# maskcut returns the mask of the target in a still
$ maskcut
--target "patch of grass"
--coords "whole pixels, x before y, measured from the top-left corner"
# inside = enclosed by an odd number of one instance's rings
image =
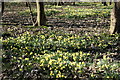
[[[35,26],[23,26],[26,28],[35,28]]]
[[[100,17],[106,17],[110,16],[110,13],[111,9],[93,9],[95,8],[91,9],[83,8],[75,9],[74,7],[68,6],[64,8],[64,12],[66,13],[56,16],[60,18],[62,17],[67,18],[77,19],[89,17],[99,16]]]
[[[84,8],[77,8],[73,6],[63,6],[65,7],[60,6],[46,5],[47,8],[50,7],[50,9],[46,9],[45,12],[46,16],[55,16],[59,18],[63,18],[64,16],[64,18],[77,19],[91,17],[99,16],[100,17],[109,17],[110,15],[111,10],[113,7],[113,5],[107,6],[99,6],[102,4],[99,3],[99,5],[95,5],[98,7],[96,8],[90,8],[92,9]],[[29,15],[29,10],[26,10],[19,13],[21,15]],[[32,10],[34,16],[36,16],[37,15],[36,10],[35,8],[33,11]],[[98,3],[94,3],[94,4],[98,4]],[[91,4],[93,3],[88,3]]]
[[[30,10],[28,8],[27,10],[19,12],[19,15],[30,15]],[[37,16],[36,9],[32,10],[33,15],[36,16]]]
[[[47,17],[48,16],[54,16],[59,13],[61,13],[61,10],[52,9],[47,9],[45,12]]]
[[[45,5],[45,8],[49,8],[56,9],[61,9],[63,6],[51,5]]]
[[[99,3],[87,2],[77,2],[76,5],[79,6],[94,6],[98,4]]]
[[[51,9],[47,9],[45,12],[46,16],[55,16],[53,15],[57,14],[61,12],[61,10]],[[28,10],[26,10],[18,13],[21,15],[29,15],[30,13],[30,11]],[[33,15],[36,16],[37,16],[37,13],[35,8],[34,10],[32,10]]]
[[[96,6],[97,8],[106,9],[113,9],[113,6],[114,4],[106,6],[104,6],[101,4],[97,4]]]

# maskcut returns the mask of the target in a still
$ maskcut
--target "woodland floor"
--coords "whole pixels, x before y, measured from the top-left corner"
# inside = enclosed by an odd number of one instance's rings
[[[92,32],[94,31],[99,33],[102,32],[102,33],[107,31],[107,33],[110,25],[110,16],[106,18],[103,17],[100,21],[97,21],[95,20],[100,17],[97,17],[99,16],[89,17],[82,19],[83,18],[79,19],[67,19],[63,17],[64,18],[59,18],[54,16],[57,15],[65,14],[64,10],[65,4],[63,7],[58,9],[57,7],[56,10],[61,10],[62,12],[51,16],[47,16],[47,27],[54,28],[58,28],[62,29],[61,28],[64,30],[65,29],[69,30],[67,29],[74,29],[72,30],[78,32],[78,30],[82,31],[86,30],[87,31],[92,31]],[[32,25],[31,18],[29,14],[27,15],[20,15],[19,13],[29,9],[30,8],[26,7],[25,3],[17,5],[14,4],[10,6],[9,4],[5,4],[8,6],[6,7],[5,8],[4,14],[2,18],[3,25],[3,29],[8,28],[10,25],[10,27],[17,26],[18,26],[17,28],[21,27],[24,28],[24,26],[28,26]],[[93,9],[97,9],[97,7],[93,6],[74,6],[74,10],[75,8],[77,11],[78,7],[80,10],[80,8]],[[33,5],[32,9],[34,10],[36,6]],[[45,10],[50,9],[52,8],[48,7],[46,8],[45,9]],[[35,15],[34,18],[36,19]],[[4,31],[6,31],[5,29]]]
[[[63,16],[64,17],[57,17],[66,14],[65,12],[65,8],[72,8],[72,10],[83,9],[93,9],[93,11],[96,9],[100,9],[101,7],[102,6],[95,7],[97,6],[84,6],[86,5],[80,6],[78,5],[74,6],[70,5],[56,6],[52,5],[45,6],[45,10],[47,13],[47,10],[52,9],[53,9],[53,13],[52,10],[49,14],[49,10],[46,17],[47,19],[47,24],[48,25],[39,27],[40,26],[33,27],[32,24],[31,17],[29,13],[29,9],[30,8],[26,7],[25,3],[5,3],[6,5],[4,13],[2,17],[2,27],[3,39],[5,40],[4,44],[5,46],[6,53],[9,52],[11,57],[9,57],[9,54],[8,55],[8,60],[5,53],[4,63],[3,66],[9,66],[5,64],[10,61],[9,58],[11,58],[14,60],[14,59],[13,58],[14,54],[12,54],[8,51],[10,50],[6,50],[7,48],[6,46],[12,45],[12,41],[10,42],[9,42],[10,38],[7,42],[6,41],[8,37],[17,38],[12,40],[14,41],[18,39],[18,38],[22,39],[22,36],[19,36],[27,32],[28,32],[34,37],[30,37],[30,39],[34,41],[35,40],[35,38],[37,42],[36,35],[37,34],[40,38],[41,34],[45,36],[47,35],[49,38],[46,39],[46,40],[50,38],[52,41],[52,38],[50,37],[52,34],[59,37],[59,30],[63,36],[62,35],[63,42],[65,38],[66,39],[66,34],[68,35],[68,39],[72,40],[71,37],[72,35],[73,39],[73,43],[75,39],[76,41],[76,42],[81,40],[82,42],[82,37],[85,41],[86,41],[85,46],[80,46],[82,47],[81,50],[82,51],[86,53],[87,51],[84,51],[87,50],[88,48],[88,52],[90,52],[90,61],[85,61],[83,58],[83,62],[88,63],[86,62],[93,64],[93,69],[92,67],[91,70],[93,71],[88,70],[87,72],[88,64],[87,67],[85,69],[86,74],[80,74],[83,78],[87,76],[91,76],[92,73],[96,75],[94,76],[98,76],[99,74],[104,75],[103,72],[108,76],[107,77],[111,75],[112,73],[109,75],[109,70],[106,70],[106,68],[105,68],[106,72],[104,72],[104,69],[99,72],[100,71],[97,72],[98,69],[94,67],[94,66],[99,66],[95,64],[97,64],[97,60],[98,58],[98,63],[103,56],[105,60],[107,56],[113,59],[111,60],[109,60],[104,63],[110,67],[111,67],[109,63],[113,61],[113,64],[115,63],[115,69],[112,74],[116,73],[115,75],[119,75],[116,72],[120,73],[120,68],[116,67],[116,65],[120,65],[118,64],[120,60],[120,50],[119,45],[120,43],[118,39],[119,35],[116,34],[116,35],[109,36],[110,16],[110,15],[106,17],[102,16],[91,16],[83,18],[67,18]],[[18,64],[26,66],[26,64],[17,62],[16,62],[15,64],[13,60],[13,64],[11,61],[10,65],[14,66],[13,67],[11,70],[7,69],[3,69],[3,80],[7,78],[13,73],[18,77],[22,74],[23,77],[24,71],[19,71],[14,73],[14,71],[21,67]],[[43,46],[45,46],[45,51],[48,50],[48,53],[46,54],[49,54],[49,50],[50,49],[46,48],[46,45],[50,46],[52,45],[53,47],[52,46],[53,51],[57,51],[56,50],[60,48],[58,47],[62,48],[61,51],[63,50],[63,54],[64,54],[64,47],[65,47],[67,46],[62,47],[60,46],[63,45],[62,42],[59,44],[59,40],[57,44],[53,39],[53,43],[49,42],[49,44],[43,44]],[[15,60],[18,61],[19,59],[19,57],[18,56],[16,57],[16,55],[18,55],[21,57],[24,57],[19,53],[19,49],[18,48],[18,53],[14,52],[14,46],[13,48],[13,53],[17,54],[15,55]],[[20,43],[18,46],[17,43],[13,42],[17,47],[22,46],[26,48],[30,46],[24,46],[24,44]],[[69,46],[70,46],[71,51],[72,51],[72,48],[76,47],[77,45],[73,46],[72,47],[72,43],[67,44],[67,40],[65,44]],[[32,76],[34,79],[34,74],[32,73],[29,75],[28,75],[27,71],[24,73],[30,77]],[[87,43],[87,39],[90,39],[88,38],[89,36],[91,40],[91,44],[89,46],[89,42]],[[34,11],[36,7],[34,3],[32,6],[32,10]],[[31,46],[30,50],[37,49],[39,49],[35,46],[33,49]],[[69,51],[69,47],[68,47],[66,48],[65,49],[68,51],[65,51],[69,53],[70,49]],[[78,39],[74,36],[81,36],[81,38],[79,39]],[[74,52],[77,49],[73,49],[73,52],[71,52],[70,53],[76,54]],[[24,53],[24,50],[23,48],[20,47],[21,51],[23,49],[23,52],[21,53]],[[109,43],[105,40],[110,40],[108,41],[112,44],[108,44]],[[103,47],[105,46],[104,43],[108,45],[107,46],[108,47]],[[31,59],[32,58],[31,55],[26,54],[31,57],[29,58]],[[34,15],[34,19],[36,19],[35,13]],[[86,44],[89,47],[86,49]],[[35,73],[35,78],[36,78],[37,73]],[[73,76],[74,74],[71,75],[71,72],[69,76]],[[27,39],[26,36],[22,35],[26,38],[24,39]],[[28,44],[29,42],[28,40],[28,43],[25,43],[25,45]],[[101,65],[103,64],[101,59]],[[95,51],[94,48],[94,43],[95,45]],[[30,60],[31,62],[35,60]],[[35,66],[39,64],[40,63],[36,64],[35,65]],[[17,63],[19,67],[16,66]],[[103,36],[99,35],[102,34],[103,34]],[[56,45],[54,46],[53,44],[54,43]],[[54,50],[54,47],[57,48]],[[78,50],[79,52],[79,48],[77,48]],[[9,43],[8,44],[5,44],[5,43]],[[34,67],[33,72],[35,69]],[[33,35],[34,33],[35,37]],[[33,42],[32,46],[34,44]],[[71,60],[70,60],[71,62],[73,61]],[[86,35],[88,36],[83,36]],[[100,39],[97,38],[99,37]],[[101,41],[96,41],[99,40]],[[103,39],[103,44],[102,42]],[[99,46],[97,45],[100,44]],[[43,54],[42,55],[44,58]],[[24,63],[24,58],[23,61]],[[113,67],[114,70],[114,67],[113,65]],[[84,73],[84,68],[83,71]]]

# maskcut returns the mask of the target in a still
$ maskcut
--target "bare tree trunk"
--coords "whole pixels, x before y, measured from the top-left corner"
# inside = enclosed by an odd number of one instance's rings
[[[46,25],[46,18],[44,8],[44,3],[42,2],[40,2],[40,12],[41,20],[40,18],[41,25]]]
[[[111,5],[113,3],[111,2],[108,4]]]
[[[112,0],[110,0],[109,6],[110,5],[112,4]]]
[[[35,25],[34,17],[32,16],[34,16],[32,11],[31,4],[28,2],[26,2],[26,6],[29,7],[31,19],[33,25]]]
[[[103,5],[106,6],[107,6],[107,3],[106,2],[102,2]]]
[[[0,2],[0,14],[2,17],[4,10],[4,2]]]
[[[60,6],[65,4],[62,2],[57,2],[57,6]]]
[[[73,2],[74,7],[75,6],[75,2]]]
[[[43,2],[38,2],[38,0],[36,1],[37,9],[37,20],[35,25],[41,26],[42,25],[46,25],[46,19],[44,10],[44,6]]]
[[[120,0],[119,2],[115,2],[114,8],[113,9],[111,13],[111,19],[110,32],[112,34],[116,33],[120,33]]]

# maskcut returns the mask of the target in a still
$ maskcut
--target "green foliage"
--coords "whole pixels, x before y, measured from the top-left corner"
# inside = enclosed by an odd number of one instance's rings
[[[28,8],[27,10],[19,12],[20,15],[30,15],[30,10]],[[35,17],[37,15],[36,10],[35,8],[33,11],[32,9],[32,13]]]
[[[15,28],[17,27],[9,28],[6,30],[10,33],[3,33],[3,36],[0,41],[0,44],[3,44],[3,50],[4,52],[2,56],[3,65],[3,69],[7,70],[7,74],[12,78],[16,78],[19,80],[27,78],[32,78],[40,76],[40,78],[92,78],[90,79],[99,78],[110,78],[119,79],[120,77],[120,64],[116,55],[119,57],[118,53],[120,53],[119,42],[120,44],[120,34],[115,34],[111,35],[106,33],[97,34],[95,33],[91,34],[90,32],[82,31],[75,33],[71,29],[70,32],[69,32],[62,30],[58,29],[58,30],[53,28],[54,30],[45,26],[41,26],[41,29],[37,29],[34,31],[35,28],[32,26],[25,26],[25,28],[29,28],[28,31],[27,31],[20,29]],[[95,18],[95,16],[100,16],[96,18],[96,21],[100,21],[103,19],[100,17],[109,17],[112,6],[103,6],[99,3],[85,3],[81,2],[76,4],[77,5],[81,5],[82,8],[77,8],[76,6],[58,6],[46,5],[45,7],[50,9],[46,9],[46,15],[50,17],[53,16],[61,18],[74,19],[78,19],[90,17]],[[21,15],[27,15],[29,14],[29,10],[25,10],[25,11],[18,13]],[[36,10],[33,10],[33,15],[36,15]],[[96,6],[96,8],[89,8],[92,5]],[[89,7],[87,8],[83,8],[83,5]],[[11,34],[10,35],[12,36],[5,36],[7,35]],[[40,28],[38,25],[36,28]]]
[[[85,34],[83,37],[82,35],[70,34],[62,31],[58,31],[54,30],[44,29],[44,31],[40,31],[35,34],[32,34],[32,33],[28,31],[16,38],[11,37],[6,39],[2,41],[3,43],[3,48],[5,52],[3,55],[3,59],[4,63],[7,63],[6,60],[9,55],[10,57],[9,65],[8,66],[4,65],[4,66],[8,67],[15,64],[17,68],[17,72],[15,71],[16,73],[11,74],[11,76],[21,77],[19,76],[24,72],[31,74],[31,71],[35,69],[33,68],[37,67],[38,70],[40,70],[40,74],[45,78],[62,78],[85,77],[86,75],[90,78],[119,78],[118,74],[119,75],[120,75],[118,72],[120,66],[119,63],[110,60],[111,58],[109,55],[113,50],[115,48],[110,48],[110,46],[114,46],[114,44],[119,41],[117,41],[119,36],[118,34],[113,35],[103,34],[98,35],[98,34],[93,35]],[[100,58],[99,59],[100,56],[104,56]],[[25,78],[25,75],[21,76],[23,77],[24,76]],[[89,74],[86,73],[89,72]]]
[[[45,6],[46,9],[45,10],[46,16],[54,16],[60,18],[66,18],[75,19],[79,19],[89,17],[93,17],[97,16],[102,17],[109,17],[110,15],[111,10],[113,7],[113,5],[105,6],[101,5],[103,4],[97,3],[86,3],[88,4],[84,3],[77,3],[77,4],[86,6],[87,5],[88,5],[88,9],[87,6],[85,9],[84,7],[78,8],[75,6],[76,7],[72,6],[67,5],[69,6],[60,6],[46,5]],[[18,13],[21,15],[29,15],[30,11],[28,10],[26,10]],[[33,11],[32,9],[33,15],[37,16],[35,15],[37,15],[36,10],[35,8]],[[91,6],[92,5],[96,8],[89,8],[89,6]]]
[[[49,8],[56,9],[60,9],[64,6],[60,6],[52,5],[45,5],[45,8]]]
[[[46,14],[46,16],[54,16],[56,14],[61,12],[61,10],[51,9],[47,9]]]
[[[87,2],[79,2],[75,4],[78,6],[94,6],[98,4],[99,3]]]
[[[47,9],[45,12],[46,16],[54,16],[56,14],[61,12],[61,11],[53,9]],[[21,15],[29,15],[30,13],[30,11],[28,10],[26,10],[18,13]],[[33,15],[36,16],[37,15],[36,10],[35,8],[34,10],[32,10]]]
[[[100,5],[96,5],[96,7],[103,9],[113,9],[113,3],[112,5],[104,6]]]
[[[58,17],[61,17],[59,18],[63,17],[68,18],[79,19],[89,17],[93,17],[97,16],[102,17],[106,17],[110,16],[110,14],[111,10],[109,9],[96,9],[92,8],[94,9],[90,9],[82,8],[76,9],[73,7],[69,6],[65,8],[64,7],[65,14],[58,15]]]

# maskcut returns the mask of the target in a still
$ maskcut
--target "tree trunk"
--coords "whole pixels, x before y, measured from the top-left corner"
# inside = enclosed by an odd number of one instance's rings
[[[106,6],[107,6],[107,3],[106,2],[102,2],[103,5]]]
[[[116,33],[120,33],[120,0],[119,2],[115,2],[114,8],[113,9],[111,13],[111,19],[110,32],[112,34]]]
[[[2,17],[4,10],[4,2],[0,2],[0,14]]]
[[[112,0],[110,0],[109,6],[110,5],[112,4]]]
[[[108,4],[111,5],[113,3],[111,2]]]
[[[37,26],[46,25],[46,18],[44,10],[44,3],[42,2],[38,2],[38,0],[36,1],[37,7],[37,23],[36,21]]]
[[[74,7],[75,6],[75,2],[73,2]]]
[[[62,2],[58,2],[57,5],[58,6],[64,5],[64,3]]]

